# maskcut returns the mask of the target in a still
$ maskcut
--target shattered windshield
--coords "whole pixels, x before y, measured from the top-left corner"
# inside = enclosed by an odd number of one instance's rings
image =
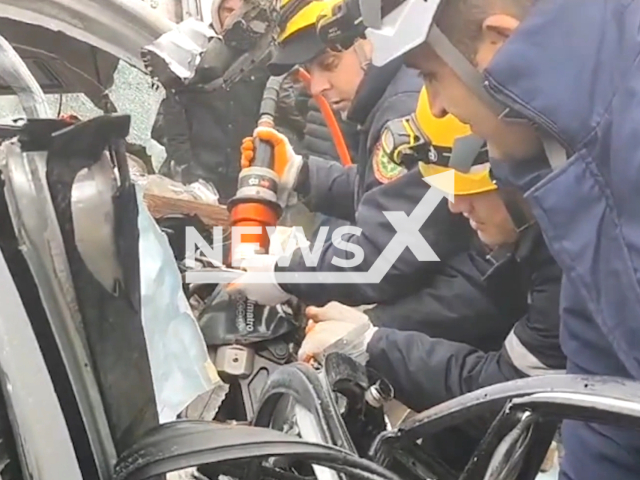
[[[132,119],[130,133],[128,139],[130,143],[144,147],[151,159],[156,170],[165,158],[164,148],[151,138],[151,132],[159,104],[164,96],[164,92],[161,86],[154,86],[146,74],[124,62],[120,61],[114,74],[113,86],[106,91],[118,112],[131,115]],[[83,93],[64,93],[60,94],[44,94],[50,113],[55,116],[73,114],[81,118],[90,118],[104,113]],[[0,96],[0,118],[4,124],[12,122],[25,116],[17,95],[6,95]]]
[[[141,65],[132,65],[112,53],[97,47],[98,41],[94,44],[87,43],[84,39],[44,25],[27,23],[0,16],[0,30],[3,36],[15,50],[44,92],[50,116],[59,116],[72,114],[82,119],[88,119],[102,114],[106,111],[131,115],[131,127],[128,141],[138,155],[148,156],[155,168],[159,167],[165,156],[163,148],[150,138],[159,103],[164,96],[162,87],[153,85],[146,72],[140,70]],[[0,121],[5,124],[26,117],[13,87],[0,80]],[[170,8],[175,2],[158,2],[149,5],[169,19],[176,15]],[[106,30],[102,38],[108,39],[120,37],[119,30]],[[135,52],[135,48],[131,47],[129,52]]]

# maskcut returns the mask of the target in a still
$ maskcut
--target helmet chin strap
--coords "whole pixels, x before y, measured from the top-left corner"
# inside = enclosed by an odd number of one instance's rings
[[[369,55],[365,49],[362,41],[357,41],[353,46],[354,51],[359,61],[361,70],[365,72],[371,63],[371,55]]]
[[[521,117],[511,109],[502,105],[490,96],[484,87],[484,77],[449,40],[437,26],[433,24],[427,37],[427,41],[431,48],[448,64],[471,91],[503,121],[520,123],[529,121]],[[561,168],[567,161],[567,153],[565,149],[558,141],[547,134],[543,133],[540,136],[549,162],[554,170]]]
[[[436,25],[432,25],[427,38],[428,45],[440,56],[474,94],[494,112],[498,117],[502,118],[506,116],[509,109],[501,105],[490,96],[484,88],[484,78],[481,72],[456,48]]]

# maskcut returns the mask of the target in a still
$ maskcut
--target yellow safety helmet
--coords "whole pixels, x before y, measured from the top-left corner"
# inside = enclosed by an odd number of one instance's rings
[[[442,191],[448,195],[472,195],[497,190],[497,186],[491,178],[490,167],[488,162],[483,164],[472,166],[469,172],[461,172],[452,168],[429,163],[421,162],[419,168],[425,180],[429,185]],[[451,172],[453,175],[442,175]]]
[[[420,161],[419,168],[424,178],[430,185],[451,195],[471,195],[496,190],[497,187],[491,177],[488,159],[486,157],[486,162],[472,166],[469,172],[460,172],[439,163]],[[471,134],[470,128],[451,115],[439,119],[434,117],[431,111],[427,93],[424,87],[421,92],[415,114],[415,121],[421,131],[431,142],[438,155],[449,159],[455,139]],[[453,170],[453,177],[445,175],[437,176]]]
[[[283,0],[280,9],[283,20],[278,37],[279,44],[271,61],[268,66],[270,74],[276,76],[283,75],[294,67],[308,62],[326,50],[327,48],[318,35],[315,27],[318,17],[329,8],[341,0],[313,0],[307,3],[296,0]]]
[[[282,13],[288,17],[285,25],[280,28],[280,32],[278,37],[278,41],[283,42],[290,38],[296,33],[304,29],[312,26],[315,28],[316,22],[319,16],[328,9],[342,0],[314,0],[308,3],[303,3],[302,9],[297,6],[297,0],[282,0],[280,9]]]
[[[471,134],[470,128],[451,115],[441,118],[434,117],[432,113],[426,88],[423,87],[420,93],[418,102],[414,116],[416,123],[426,137],[430,140],[434,147],[445,149],[450,153],[455,139],[464,136]]]
[[[381,144],[383,153],[395,164],[406,169],[420,162],[420,168],[429,173],[431,164],[435,167],[439,165],[446,170],[449,163],[454,142],[458,138],[467,136],[472,133],[469,127],[450,115],[443,118],[437,118],[432,114],[426,89],[424,87],[420,93],[416,109],[413,114],[393,120],[386,125],[381,135]],[[440,169],[436,173],[443,173]]]

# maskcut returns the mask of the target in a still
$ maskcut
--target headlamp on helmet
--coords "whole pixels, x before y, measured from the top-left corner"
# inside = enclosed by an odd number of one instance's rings
[[[471,134],[470,128],[451,116],[437,118],[432,115],[426,90],[422,88],[415,112],[408,116],[393,120],[387,124],[381,136],[382,148],[392,161],[409,169],[420,161],[442,165],[447,165],[449,161],[454,142],[458,138]]]

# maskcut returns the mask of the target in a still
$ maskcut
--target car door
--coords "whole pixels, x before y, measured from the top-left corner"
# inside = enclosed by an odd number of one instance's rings
[[[142,2],[37,0],[32,2],[2,1],[0,6],[1,31],[11,36],[16,49],[5,41],[1,62],[0,93],[16,95],[23,116],[45,121],[35,126],[42,131],[15,138],[4,126],[0,157],[2,184],[0,207],[3,254],[10,255],[7,261],[41,351],[64,418],[65,429],[51,428],[49,443],[68,435],[83,478],[110,479],[117,456],[134,443],[137,437],[157,423],[157,413],[140,319],[137,249],[136,202],[131,187],[121,183],[125,177],[115,178],[103,155],[93,150],[101,143],[107,152],[118,134],[129,130],[129,118],[120,116],[99,118],[86,129],[56,146],[47,139],[47,123],[57,116],[46,94],[82,94],[96,109],[91,116],[101,114],[103,90],[113,83],[116,67],[124,63],[136,72],[143,69],[138,50],[174,25]],[[35,465],[27,455],[23,478],[78,478],[77,472],[51,477],[39,467],[41,442],[20,434],[28,454],[34,456]],[[101,281],[110,274],[120,275],[120,284],[115,291],[101,289]],[[82,248],[83,241],[107,246],[97,255]],[[25,66],[16,50],[27,58]]]

